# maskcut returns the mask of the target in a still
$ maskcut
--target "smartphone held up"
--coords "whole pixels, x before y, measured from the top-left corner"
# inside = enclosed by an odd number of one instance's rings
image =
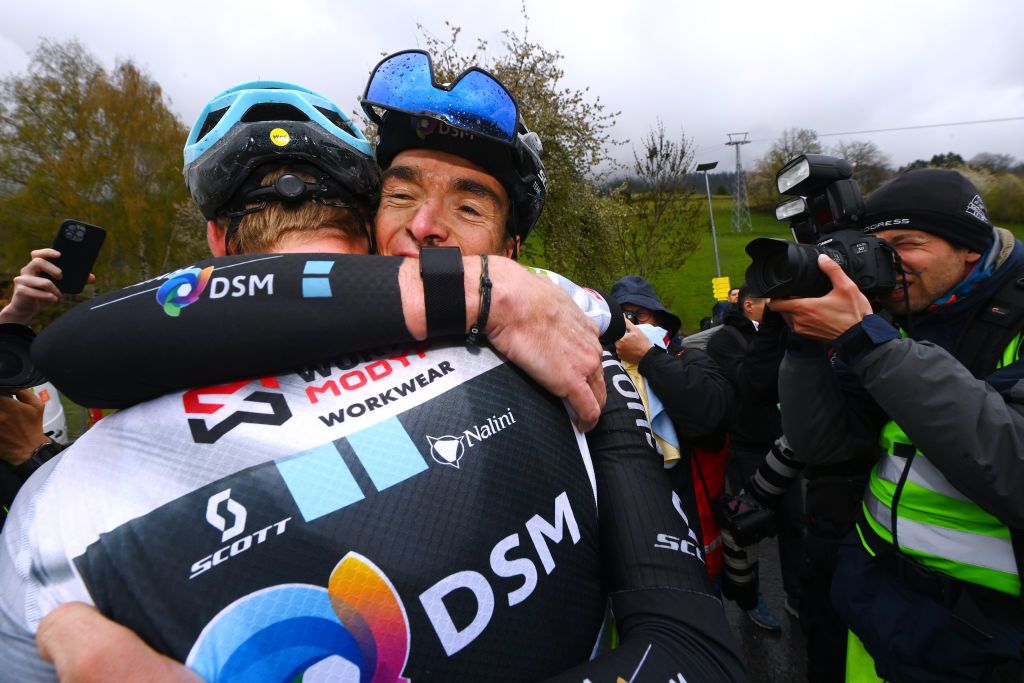
[[[63,221],[59,227],[53,242],[52,248],[60,252],[60,256],[52,262],[62,270],[62,277],[54,282],[61,292],[67,294],[77,294],[83,290],[106,236],[106,229],[76,220],[69,219]]]

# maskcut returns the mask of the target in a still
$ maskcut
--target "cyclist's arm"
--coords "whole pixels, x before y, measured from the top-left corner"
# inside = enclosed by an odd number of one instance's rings
[[[422,339],[427,335],[418,260],[383,257],[317,254],[266,254],[209,259],[183,271],[94,298],[77,306],[43,331],[33,345],[33,358],[49,380],[74,402],[93,407],[125,407],[175,390],[285,372],[344,353]],[[621,316],[592,312],[609,306],[600,298],[572,286],[594,309],[585,314],[547,278],[535,275],[506,258],[490,257],[490,276],[493,283],[488,321],[484,331],[491,343],[551,392],[568,399],[588,427],[596,421],[603,394],[599,347],[592,321],[610,323]],[[466,330],[479,318],[480,257],[464,257]]]
[[[695,508],[692,501],[684,501],[673,491],[659,455],[651,445],[644,410],[632,384],[618,362],[605,353],[605,379],[609,389],[608,401],[598,425],[588,436],[597,482],[602,558],[617,628],[622,641],[614,650],[555,678],[559,681],[612,681],[618,680],[695,683],[747,680],[744,668],[728,626],[721,603],[712,593],[699,539],[683,512]]]

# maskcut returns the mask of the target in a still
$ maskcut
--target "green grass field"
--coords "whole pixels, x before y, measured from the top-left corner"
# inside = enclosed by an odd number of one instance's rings
[[[701,317],[709,316],[715,300],[712,294],[712,278],[716,276],[714,249],[708,224],[707,232],[697,251],[692,254],[681,269],[671,273],[662,273],[650,278],[663,302],[682,319],[684,332],[698,331]],[[732,230],[732,213],[733,203],[731,197],[714,196],[712,200],[714,212],[721,274],[729,277],[733,287],[744,283],[746,269],[751,261],[743,248],[754,238],[763,237],[791,238],[788,225],[775,220],[774,215],[751,212],[752,231],[739,233]],[[1024,237],[1024,226],[1001,224],[1020,238]],[[708,221],[706,201],[704,207],[704,221]]]

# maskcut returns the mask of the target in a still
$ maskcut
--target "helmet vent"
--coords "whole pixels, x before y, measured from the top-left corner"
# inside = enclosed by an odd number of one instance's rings
[[[202,140],[217,124],[228,110],[227,107],[210,112],[203,124],[197,137],[197,140]]]
[[[359,136],[356,130],[352,125],[351,122],[342,117],[338,112],[322,107],[316,106],[315,108],[329,120],[333,124],[350,135],[358,138]]]
[[[241,118],[241,122],[246,123],[269,121],[308,121],[309,117],[297,108],[289,104],[279,103],[260,103],[249,108]]]

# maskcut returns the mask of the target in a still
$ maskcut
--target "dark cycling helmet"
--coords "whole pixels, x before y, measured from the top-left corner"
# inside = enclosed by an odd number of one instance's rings
[[[351,208],[370,204],[379,190],[380,179],[369,142],[334,103],[312,91],[289,83],[272,81],[256,81],[235,86],[214,97],[204,108],[190,132],[184,148],[184,176],[191,196],[207,219],[230,214],[234,228],[243,214],[257,209],[246,210],[246,205],[254,202],[315,200]],[[288,173],[271,186],[261,188],[260,183],[266,172],[282,165],[312,174],[318,182],[308,183]]]
[[[377,162],[385,170],[397,154],[407,149],[424,148],[446,152],[468,159],[494,176],[506,190],[511,202],[508,232],[524,241],[540,216],[547,193],[547,177],[540,156],[543,149],[538,135],[528,130],[510,93],[490,73],[475,67],[466,70],[450,84],[439,84],[434,79],[429,54],[419,50],[408,50],[386,57],[372,71],[361,104],[368,117],[379,125],[379,140],[376,150]]]

